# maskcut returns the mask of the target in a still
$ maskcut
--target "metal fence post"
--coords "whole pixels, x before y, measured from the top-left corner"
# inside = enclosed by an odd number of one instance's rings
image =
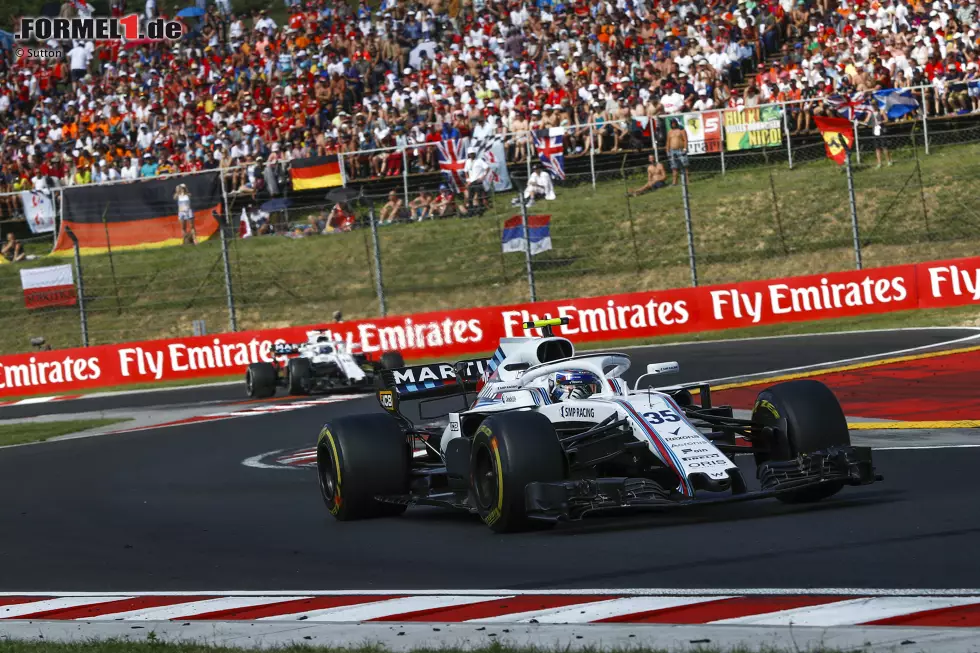
[[[688,178],[688,169],[682,167],[681,173],[682,181],[683,204],[685,217],[687,235],[692,286],[697,288],[698,282],[693,227],[689,197]]]
[[[657,148],[656,131],[656,118],[651,117],[647,117],[648,123],[651,133],[651,145],[654,153],[655,163],[659,164],[659,156]]]
[[[596,183],[594,151],[594,147],[595,143],[594,138],[594,125],[590,123],[589,126],[589,147],[590,169],[593,190],[596,190]],[[654,147],[656,153],[656,146],[655,148]]]
[[[922,93],[922,118],[924,138],[924,150],[926,155],[930,155],[930,147],[928,127],[928,105],[927,88],[923,88]]]
[[[221,237],[221,247],[227,298],[227,303],[229,319],[229,326],[232,333],[238,330],[236,310],[233,287],[228,244],[229,231],[231,222],[226,212],[221,218],[216,210],[212,215],[219,221]]]
[[[860,141],[858,123],[855,116],[852,120],[854,139],[854,144],[853,149],[856,154],[857,160],[857,165],[861,165]]]
[[[851,150],[846,147],[846,171],[848,183],[849,196],[852,224],[853,242],[856,264],[856,269],[862,270],[862,258],[857,211],[855,192],[853,178],[853,169],[851,159]]]
[[[725,148],[726,150],[725,135],[724,120],[720,117],[719,121],[720,139],[720,146],[719,150],[720,154],[721,175],[726,175],[726,169]],[[703,116],[703,112],[701,115],[701,124],[704,125]],[[718,116],[722,116],[721,111]]]
[[[788,112],[785,103],[782,108],[783,120],[783,124],[787,147],[788,165],[791,170],[793,167],[793,162],[790,131],[788,121]]]
[[[376,290],[379,302],[379,308],[382,318],[387,315],[386,299],[383,285],[382,266],[379,237],[378,233],[377,224],[375,217],[373,201],[369,200],[368,209],[372,239]]]
[[[533,138],[533,133],[529,131],[528,133],[528,137],[526,141],[526,169],[527,179],[529,180],[531,173],[531,166],[532,148],[531,141]]]
[[[66,227],[66,232],[73,244],[75,271],[77,278],[77,299],[81,331],[82,343],[83,347],[89,347],[89,340],[87,320],[87,315],[85,307],[85,300],[84,283],[79,244],[77,237],[73,232],[70,227]]]
[[[402,149],[402,169],[404,201],[407,207],[409,201],[408,169],[408,164],[407,147],[403,146]]]
[[[523,232],[525,248],[524,249],[530,301],[533,303],[537,301],[535,280],[533,266],[526,200],[523,189],[518,188],[520,202]]]

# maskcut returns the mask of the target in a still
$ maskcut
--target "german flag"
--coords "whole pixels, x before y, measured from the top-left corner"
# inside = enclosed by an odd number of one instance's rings
[[[344,184],[340,163],[337,155],[313,157],[294,160],[291,166],[292,185],[294,190],[305,190],[340,186]]]
[[[216,171],[158,179],[148,179],[118,184],[68,187],[63,194],[63,219],[53,254],[72,255],[73,244],[66,232],[67,227],[77,236],[82,254],[101,253],[108,249],[121,250],[154,248],[183,244],[183,237],[174,192],[178,184],[185,184],[191,196],[191,208],[198,240],[208,239],[218,231],[219,225],[213,214],[222,210],[221,179]]]

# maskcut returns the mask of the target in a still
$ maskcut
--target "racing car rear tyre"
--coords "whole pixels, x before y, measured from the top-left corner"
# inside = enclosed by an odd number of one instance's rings
[[[332,515],[340,521],[399,515],[406,510],[407,504],[376,501],[377,496],[407,496],[409,489],[409,475],[411,460],[407,439],[397,419],[385,414],[366,414],[338,418],[324,425],[320,433],[317,448],[317,471],[322,497]]]
[[[287,387],[290,395],[302,395],[309,394],[310,390],[311,375],[311,364],[309,359],[303,358],[293,358],[288,361],[287,366]]]
[[[380,359],[381,367],[386,370],[398,369],[405,366],[405,362],[401,353],[396,351],[391,352],[386,352],[381,355]]]
[[[758,396],[751,419],[764,424],[778,424],[781,419],[785,419],[785,429],[779,428],[770,445],[770,453],[755,453],[757,465],[770,460],[779,461],[792,460],[801,454],[807,454],[837,446],[850,446],[850,437],[845,416],[838,400],[831,390],[821,382],[813,380],[796,380],[775,385],[761,392]],[[815,501],[832,496],[842,489],[844,483],[825,483],[792,492],[778,494],[777,498],[786,503],[802,503]]]
[[[275,368],[272,364],[263,362],[256,362],[249,365],[246,372],[246,390],[249,397],[256,398],[265,398],[273,396],[276,391],[277,381]]]
[[[480,516],[491,529],[499,533],[520,531],[552,526],[553,522],[535,520],[527,516],[525,497],[525,487],[531,482],[552,482],[564,480],[566,475],[564,455],[555,430],[550,421],[541,414],[521,411],[502,413],[488,417],[477,430],[471,447],[470,470],[470,494]]]

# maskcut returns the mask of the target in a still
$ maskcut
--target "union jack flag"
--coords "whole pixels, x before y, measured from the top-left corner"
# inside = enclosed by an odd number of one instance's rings
[[[827,97],[824,101],[827,106],[837,112],[840,116],[849,120],[864,120],[869,114],[874,112],[875,108],[868,93],[858,92],[849,96],[837,94]]]
[[[462,142],[458,139],[451,139],[438,142],[436,146],[440,170],[447,176],[454,191],[459,192],[460,188],[465,188],[464,168],[465,164],[465,149]]]
[[[540,161],[549,172],[557,179],[565,179],[564,167],[563,146],[564,127],[536,130],[532,133],[534,142]]]

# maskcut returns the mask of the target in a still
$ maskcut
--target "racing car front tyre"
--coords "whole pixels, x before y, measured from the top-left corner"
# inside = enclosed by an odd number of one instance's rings
[[[537,413],[520,411],[502,413],[488,417],[477,430],[471,446],[470,469],[470,494],[480,516],[492,530],[499,533],[514,532],[552,526],[553,522],[534,520],[527,515],[525,489],[531,482],[554,482],[565,480],[565,459],[555,429],[546,417]]]
[[[302,395],[309,394],[310,390],[311,375],[311,364],[309,359],[303,358],[293,358],[288,361],[287,366],[287,387],[290,395]]]
[[[813,380],[797,380],[774,385],[759,394],[752,413],[752,420],[764,424],[778,426],[768,453],[755,453],[757,466],[768,460],[779,461],[793,460],[802,454],[808,454],[838,446],[851,446],[850,437],[845,416],[838,400],[831,390],[821,382]],[[824,483],[795,491],[778,494],[777,498],[786,503],[803,503],[816,501],[832,496],[842,489],[844,483]],[[785,427],[780,427],[785,419]]]
[[[389,370],[398,369],[406,366],[402,353],[395,351],[383,353],[380,358],[380,362],[382,369]]]
[[[254,398],[265,398],[273,396],[276,391],[277,381],[275,368],[272,364],[263,362],[257,362],[249,365],[246,372],[246,390],[249,397]]]
[[[399,515],[405,511],[407,504],[377,501],[378,496],[404,497],[408,494],[411,459],[407,439],[397,420],[386,414],[366,414],[342,417],[325,424],[320,433],[317,446],[317,470],[321,495],[331,514],[340,521]]]

